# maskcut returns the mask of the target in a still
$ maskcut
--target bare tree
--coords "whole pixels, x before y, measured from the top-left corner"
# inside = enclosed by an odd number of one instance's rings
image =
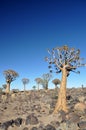
[[[42,78],[36,78],[35,80],[38,85],[38,91],[39,89],[39,85],[42,84]]]
[[[80,71],[76,71],[77,68],[83,66],[85,66],[85,64],[82,64],[82,60],[84,60],[80,58],[80,52],[79,48],[78,50],[73,49],[75,48],[69,48],[66,44],[65,46],[53,48],[51,51],[49,50],[48,49],[49,57],[46,57],[45,59],[49,64],[50,72],[53,72],[53,68],[52,67],[56,68],[55,69],[55,72],[58,73],[62,72],[62,77],[60,87],[60,89],[57,102],[55,108],[54,113],[58,112],[58,111],[62,110],[66,112],[68,111],[68,109],[66,99],[66,88],[67,78],[70,74],[70,72],[80,73],[78,72]]]
[[[24,92],[26,89],[26,84],[30,83],[29,82],[29,79],[28,78],[24,78],[23,77],[22,82],[24,86]]]
[[[43,88],[47,90],[48,88],[48,84],[49,82],[52,77],[53,76],[49,73],[45,73],[47,74],[43,74],[42,77],[42,82]]]
[[[52,82],[55,86],[56,89],[58,87],[56,86],[62,82],[58,79],[54,79],[53,81],[52,79]]]
[[[5,75],[6,82],[7,84],[6,89],[6,93],[9,93],[10,91],[10,86],[11,82],[12,82],[17,79],[15,78],[19,76],[19,74],[13,70],[9,69],[10,70],[6,70],[2,73]]]

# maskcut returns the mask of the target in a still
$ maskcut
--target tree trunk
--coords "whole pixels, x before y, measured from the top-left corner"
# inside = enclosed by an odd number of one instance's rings
[[[45,86],[45,90],[48,90],[48,83],[46,83]]]
[[[62,111],[67,112],[68,111],[67,107],[66,98],[66,88],[67,76],[67,72],[65,68],[63,68],[62,73],[62,78],[60,86],[59,95],[58,93],[58,98],[55,108],[54,113],[56,113],[61,110],[64,110]]]
[[[58,88],[56,83],[55,85],[55,89],[57,89]]]
[[[39,89],[39,82],[38,84],[38,91]]]
[[[7,95],[9,92],[10,94],[10,83],[7,83],[6,90]]]
[[[26,91],[26,87],[24,83],[24,93]]]

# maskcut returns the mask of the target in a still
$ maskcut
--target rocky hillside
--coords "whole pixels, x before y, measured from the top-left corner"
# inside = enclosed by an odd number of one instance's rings
[[[0,130],[86,130],[86,88],[80,88],[76,89],[74,88],[70,88],[72,89],[67,89],[67,103],[69,108],[69,112],[67,113],[63,113],[65,112],[61,111],[57,114],[53,114],[53,111],[55,107],[56,101],[57,103],[58,93],[59,89],[53,90],[48,90],[47,92],[43,90],[35,91],[26,91],[25,93],[23,92],[12,93],[8,95],[2,94],[0,94]]]

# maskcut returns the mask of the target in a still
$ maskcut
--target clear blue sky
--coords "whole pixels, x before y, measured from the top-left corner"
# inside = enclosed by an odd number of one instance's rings
[[[86,60],[86,1],[84,0],[0,0],[0,86],[5,83],[5,79],[3,75],[3,71],[8,69],[12,69],[18,72],[20,76],[13,82],[12,83],[11,88],[17,88],[22,89],[23,87],[21,80],[21,79],[26,77],[30,79],[30,83],[27,85],[27,89],[33,88],[31,87],[36,84],[34,81],[35,78],[40,77],[45,73],[49,73],[47,62],[44,61],[44,57],[48,55],[47,50],[48,48],[52,49],[53,47],[65,45],[66,44],[71,47],[75,47],[77,49],[79,48],[81,51],[81,57],[85,58]],[[82,85],[86,86],[86,68],[80,68],[81,72],[80,75],[75,74],[71,73],[70,77],[69,75],[67,86],[70,87],[77,87]],[[56,78],[61,78],[61,75],[59,75],[53,74],[53,79]],[[53,87],[53,86],[52,82],[49,86],[49,87]]]

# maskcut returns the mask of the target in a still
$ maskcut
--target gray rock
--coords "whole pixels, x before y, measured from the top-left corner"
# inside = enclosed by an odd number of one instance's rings
[[[26,127],[22,130],[28,130],[28,128]]]
[[[11,127],[14,122],[13,120],[9,120],[11,121],[7,121],[2,124],[1,123],[0,130],[8,130],[8,128],[10,125]]]
[[[77,124],[79,128],[82,128],[80,129],[85,128],[86,128],[86,121],[82,121]]]
[[[49,123],[57,128],[60,126],[60,122],[56,121],[52,121],[52,122]]]
[[[35,115],[34,117],[34,114],[29,114],[31,115],[27,116],[26,121],[26,125],[30,124],[33,125],[38,124],[38,119]]]
[[[49,124],[46,126],[45,125],[45,129],[48,130],[55,130],[57,129],[53,126]]]
[[[38,130],[38,128],[36,127],[32,127],[31,130]]]
[[[22,126],[22,118],[18,118],[14,120],[15,125],[19,127],[20,127],[21,124]]]
[[[66,98],[67,100],[71,100],[72,98],[72,96],[71,95],[67,95]]]
[[[79,129],[76,123],[74,123],[64,122],[59,125],[61,126],[56,129],[57,130],[79,130]]]
[[[74,113],[70,113],[66,116],[68,116],[68,119],[66,119],[70,122],[72,122],[76,123],[80,121],[80,116]]]

